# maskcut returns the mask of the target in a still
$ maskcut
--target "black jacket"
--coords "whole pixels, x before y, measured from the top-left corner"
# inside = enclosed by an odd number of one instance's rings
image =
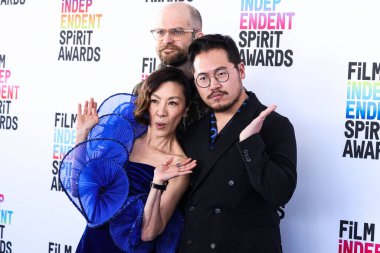
[[[185,134],[184,147],[186,154],[190,157],[197,160],[198,165],[194,170],[187,198],[183,238],[179,251],[180,253],[191,252],[197,253],[216,252],[237,253],[242,252],[253,253],[282,253],[279,224],[278,207],[288,202],[296,188],[296,141],[293,127],[289,120],[274,111],[267,117],[259,134],[254,135],[239,143],[239,133],[266,108],[259,101],[253,93],[248,93],[249,97],[248,103],[231,120],[224,128],[217,140],[213,149],[209,151],[210,114],[205,116],[198,122],[192,125]]]

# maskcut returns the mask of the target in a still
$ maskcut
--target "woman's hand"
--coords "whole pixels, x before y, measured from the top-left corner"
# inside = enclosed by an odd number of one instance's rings
[[[251,136],[254,134],[259,133],[262,127],[264,121],[269,114],[274,111],[277,107],[276,105],[272,105],[265,110],[261,112],[259,116],[256,118],[243,130],[242,131],[239,136],[240,141],[242,141]]]
[[[169,179],[185,175],[192,173],[192,169],[197,166],[196,161],[197,160],[192,160],[191,158],[187,158],[187,159],[180,163],[173,164],[174,158],[169,158],[166,162],[159,167],[155,168],[153,182],[157,184],[163,184],[169,180]]]
[[[78,109],[76,121],[77,135],[77,143],[83,141],[87,138],[88,133],[99,121],[98,115],[97,112],[97,102],[95,102],[93,98],[89,98],[91,99],[88,101],[86,100],[84,104],[83,111],[82,110],[82,104],[78,103]]]
[[[173,156],[165,161],[165,163],[155,168],[154,175],[152,183],[163,186],[161,189],[156,186],[151,188],[145,205],[141,233],[141,239],[144,241],[150,241],[155,239],[164,229],[187,188],[190,181],[188,177],[182,177],[189,174],[196,165],[196,161],[189,158],[182,161],[182,159],[174,161]],[[164,194],[162,193],[166,188],[167,181],[176,177],[178,177],[169,184]]]

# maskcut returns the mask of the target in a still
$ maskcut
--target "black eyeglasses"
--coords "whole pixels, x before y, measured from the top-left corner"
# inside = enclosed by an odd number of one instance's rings
[[[196,77],[195,82],[198,86],[202,88],[206,88],[210,86],[211,82],[211,77],[214,77],[218,82],[222,83],[228,81],[229,77],[229,70],[233,69],[234,67],[233,68],[227,69],[222,69],[216,70],[214,76],[209,76],[206,74],[200,74]]]
[[[165,38],[166,34],[169,32],[170,37],[174,40],[178,40],[182,38],[185,34],[189,32],[194,33],[198,31],[194,29],[173,28],[171,29],[163,29],[157,28],[150,30],[150,31],[155,39],[161,41]]]

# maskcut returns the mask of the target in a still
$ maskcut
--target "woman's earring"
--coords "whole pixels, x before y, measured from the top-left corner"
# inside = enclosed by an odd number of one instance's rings
[[[188,126],[188,118],[187,120],[189,108],[186,108],[183,115],[182,120],[182,127],[185,131],[187,124]]]
[[[187,113],[185,113],[182,118],[182,121],[183,129],[187,128],[186,127],[186,123]]]

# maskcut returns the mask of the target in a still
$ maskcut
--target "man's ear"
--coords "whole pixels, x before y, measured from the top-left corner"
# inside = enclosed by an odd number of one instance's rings
[[[245,66],[243,62],[241,62],[238,64],[238,68],[240,76],[242,80],[245,79]]]
[[[199,38],[203,36],[205,34],[201,31],[200,31],[195,34],[195,38]]]

